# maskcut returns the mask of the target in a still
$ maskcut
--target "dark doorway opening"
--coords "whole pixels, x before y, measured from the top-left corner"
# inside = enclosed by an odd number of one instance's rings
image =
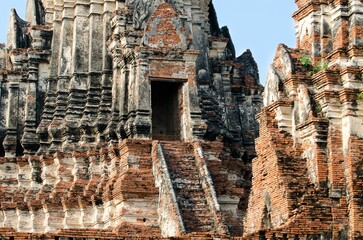
[[[5,139],[0,139],[0,157],[4,157],[5,155],[5,150],[3,146],[3,140]]]
[[[167,140],[171,141],[180,140],[181,136],[181,127],[182,93],[181,95],[182,87],[182,82],[158,81],[151,81],[152,97],[152,138],[158,140]]]

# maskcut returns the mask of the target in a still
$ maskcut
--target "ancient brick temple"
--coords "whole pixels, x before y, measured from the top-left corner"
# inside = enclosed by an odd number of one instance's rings
[[[281,44],[278,48],[274,61],[270,68],[264,94],[264,107],[257,118],[260,124],[260,134],[256,141],[257,158],[253,160],[253,177],[247,212],[244,222],[244,234],[247,239],[363,239],[363,71],[363,2],[359,0],[295,0],[298,9],[293,16],[296,22],[297,49],[293,49]]]
[[[363,2],[359,0],[295,0],[298,9],[293,16],[296,22],[297,49],[280,45],[269,71],[264,94],[259,81],[257,66],[249,50],[237,58],[227,27],[219,28],[212,0],[28,0],[26,19],[21,20],[13,9],[11,15],[7,43],[0,48],[0,238],[5,239],[137,239],[287,239],[363,239]]]
[[[11,15],[6,46],[0,47],[0,236],[9,239],[69,239],[118,239],[138,237],[157,238],[177,237],[206,239],[220,237],[243,236],[243,217],[246,213],[249,192],[251,187],[251,162],[255,155],[254,140],[259,132],[255,117],[262,105],[262,87],[259,83],[257,66],[249,51],[236,58],[234,48],[227,28],[219,28],[212,0],[27,0],[26,20],[22,20],[13,9]]]

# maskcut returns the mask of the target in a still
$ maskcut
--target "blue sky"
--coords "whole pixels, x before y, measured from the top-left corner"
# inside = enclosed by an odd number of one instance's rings
[[[292,13],[297,9],[293,0],[280,0],[276,1],[270,0],[254,0],[250,1],[244,0],[213,0],[217,13],[220,26],[227,25],[230,30],[236,50],[238,56],[247,49],[251,50],[259,67],[260,73],[260,79],[261,83],[265,82],[268,67],[274,56],[276,48],[279,43],[284,43],[290,47],[295,47],[295,41],[294,22],[291,17]],[[15,8],[20,16],[24,18],[25,12],[26,0],[2,0],[0,11],[0,42],[5,42],[6,38],[10,9]]]
[[[6,41],[7,29],[9,20],[10,10],[11,8],[15,8],[20,16],[24,18],[25,14],[26,0],[2,0],[1,6],[0,9],[0,42],[4,42]]]

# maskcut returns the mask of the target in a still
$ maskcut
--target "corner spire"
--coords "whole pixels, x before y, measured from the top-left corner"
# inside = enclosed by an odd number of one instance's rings
[[[45,12],[42,4],[40,0],[27,0],[26,14],[25,19],[29,24],[33,25],[37,25],[44,24],[45,20]]]
[[[27,32],[27,22],[26,22],[19,17],[15,9],[11,9],[9,24],[8,30],[7,41],[6,47],[10,49],[21,48],[26,48],[28,45],[28,38],[26,34]]]

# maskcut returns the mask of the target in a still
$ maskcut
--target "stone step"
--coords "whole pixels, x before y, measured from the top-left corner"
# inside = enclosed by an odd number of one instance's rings
[[[185,214],[196,217],[199,219],[204,219],[202,218],[210,219],[211,217],[211,215],[208,204],[200,207],[195,206],[185,207],[187,206],[180,207],[181,212],[184,214]]]
[[[170,167],[168,168],[172,170],[177,172],[171,172],[171,177],[177,179],[179,178],[184,179],[189,179],[189,178],[194,181],[200,180],[199,179],[199,172],[194,169],[190,169],[176,168]]]
[[[191,199],[177,199],[181,201],[180,202],[186,205],[187,204],[199,205],[200,204],[207,204],[207,202],[205,198],[195,198]]]
[[[188,222],[185,224],[189,229],[190,232],[190,228],[197,227],[201,228],[204,227],[208,229],[213,229],[213,221],[209,218],[203,219],[192,217],[194,218],[185,218],[184,222]]]
[[[191,224],[185,224],[188,232],[209,232],[214,228],[210,225],[206,224],[202,226],[196,225],[195,223],[191,222],[189,223]]]
[[[201,184],[199,183],[183,183],[173,182],[173,184],[174,188],[181,189],[185,189],[200,190],[201,188]]]
[[[171,159],[170,155],[168,155],[170,164],[172,164],[174,166],[189,166],[191,163],[192,167],[193,165],[194,167],[195,159],[189,159],[191,158],[186,159],[186,158],[184,159],[180,157],[176,157],[173,159]],[[176,161],[173,161],[174,160]]]
[[[209,209],[208,205],[204,204],[197,204],[199,205],[191,204],[179,204],[183,206],[182,208],[179,208],[183,210],[188,210],[203,211],[209,211]]]
[[[180,194],[178,194],[177,199],[184,203],[193,204],[207,204],[207,201],[204,195],[204,194],[199,193],[198,195],[191,196],[193,195],[186,195],[185,192],[184,191],[184,195]]]
[[[209,208],[201,182],[195,156],[194,155],[194,149],[191,144],[185,143],[175,143],[162,144],[171,179],[185,227],[188,232],[208,232],[212,230],[214,226],[214,222]]]
[[[173,179],[185,179],[187,178],[193,181],[199,181],[199,173],[197,171],[193,170],[187,170],[180,168],[177,173],[172,173],[170,174]],[[180,172],[181,171],[183,172]]]

